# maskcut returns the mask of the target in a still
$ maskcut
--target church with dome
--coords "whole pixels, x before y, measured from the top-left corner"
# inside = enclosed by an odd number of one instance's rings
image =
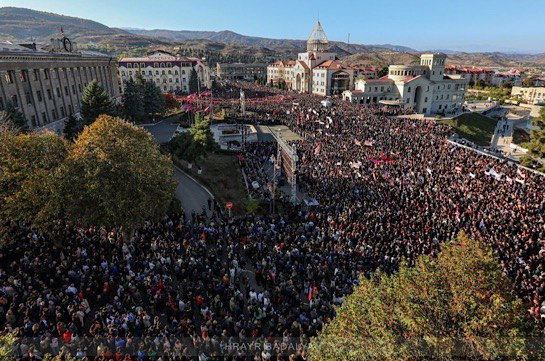
[[[290,89],[303,93],[310,93],[325,96],[341,95],[346,90],[353,89],[354,75],[354,70],[349,67],[343,66],[339,60],[336,53],[329,52],[329,41],[319,21],[318,20],[307,42],[307,51],[298,54],[297,60],[275,62],[267,67],[267,82],[273,85],[277,85],[282,82],[286,83],[286,88]]]

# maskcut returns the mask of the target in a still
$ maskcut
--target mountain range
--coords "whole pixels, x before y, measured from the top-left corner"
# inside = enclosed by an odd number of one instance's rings
[[[23,8],[3,7],[0,11],[0,40],[26,42],[30,40],[47,44],[51,38],[60,37],[61,27],[67,36],[76,41],[81,49],[97,50],[112,55],[142,55],[151,50],[160,48],[186,55],[205,57],[212,66],[217,62],[267,62],[291,59],[306,48],[306,40],[282,39],[275,39],[243,35],[227,30],[223,31],[149,30],[134,28],[115,28],[90,20]],[[336,52],[341,60],[351,65],[370,66],[385,66],[391,64],[406,64],[417,63],[420,52],[414,49],[399,45],[384,44],[376,45],[350,44],[333,40],[330,44],[332,52]],[[470,53],[442,50],[448,54],[448,63],[453,65],[498,67],[545,66],[545,54],[538,54]]]

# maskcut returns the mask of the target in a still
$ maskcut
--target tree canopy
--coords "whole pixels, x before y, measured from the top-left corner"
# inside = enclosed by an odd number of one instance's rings
[[[114,107],[108,94],[98,83],[95,79],[88,84],[88,85],[84,91],[82,97],[80,113],[86,126],[94,122],[98,117],[98,116],[103,114],[110,115],[114,115],[115,111]]]
[[[527,155],[523,158],[521,162],[523,165],[537,169],[541,171],[545,171],[545,106],[540,111],[540,116],[533,120],[533,125],[538,129],[532,129],[530,133],[530,141],[526,145],[528,149]]]
[[[198,82],[199,82],[198,77],[198,75],[195,69],[192,69],[190,73],[189,84],[189,92],[192,93],[197,93],[199,89]]]
[[[125,83],[124,92],[124,100],[123,109],[126,115],[132,120],[140,120],[144,115],[144,98],[142,92],[132,78]]]
[[[65,166],[66,182],[69,186],[66,191],[69,200],[68,211],[70,218],[84,224],[97,224],[109,226],[121,225],[129,229],[141,224],[146,220],[162,215],[167,209],[174,194],[175,186],[171,161],[167,156],[161,154],[151,135],[143,129],[117,118],[102,115],[91,125],[86,127],[70,149]]]
[[[361,278],[353,293],[345,298],[341,307],[337,309],[337,316],[311,341],[310,354],[312,360],[362,360],[469,359],[518,359],[534,357],[542,352],[531,344],[531,337],[536,335],[531,324],[525,320],[525,307],[512,291],[512,282],[503,274],[499,263],[489,247],[480,242],[470,240],[462,234],[456,240],[446,243],[437,257],[420,256],[413,268],[403,263],[398,272],[392,275],[379,273],[369,279]]]
[[[154,82],[150,81],[144,81],[142,85],[141,91],[144,103],[144,113],[149,115],[150,114],[163,114],[165,111],[165,100],[161,90]]]
[[[59,167],[63,162],[67,154],[67,144],[63,139],[52,133],[33,133],[20,135],[8,134],[0,134],[0,218],[11,221],[25,223],[33,227],[46,227],[55,223],[60,217],[62,212],[60,208],[64,202],[61,200]]]
[[[9,123],[14,126],[20,131],[26,131],[28,128],[27,120],[23,114],[12,102],[7,102],[5,110],[0,115],[0,123]]]

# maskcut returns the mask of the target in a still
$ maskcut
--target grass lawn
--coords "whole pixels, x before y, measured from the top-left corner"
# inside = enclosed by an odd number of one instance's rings
[[[192,169],[187,169],[187,162],[173,157],[174,162],[182,169],[200,182],[212,192],[216,200],[223,205],[227,202],[232,202],[233,206],[232,211],[234,215],[241,215],[246,213],[246,207],[249,201],[246,190],[244,181],[238,161],[235,154],[219,153],[210,153],[206,158],[199,161],[197,165],[193,165]],[[198,175],[198,165],[202,168],[202,174]]]
[[[481,146],[489,146],[497,124],[497,120],[491,118],[477,113],[466,113],[454,119],[440,121],[439,123],[453,127],[460,138],[465,138]]]

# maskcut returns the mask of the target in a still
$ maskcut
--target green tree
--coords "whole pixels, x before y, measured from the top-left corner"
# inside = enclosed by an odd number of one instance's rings
[[[378,70],[376,74],[377,78],[380,78],[385,76],[388,75],[389,70],[388,66],[385,66]]]
[[[62,216],[62,207],[65,202],[61,201],[62,193],[59,186],[61,182],[60,168],[67,155],[67,143],[53,132],[22,134],[17,135],[9,134],[0,134],[0,219],[11,221],[38,228],[46,228],[55,224]]]
[[[187,133],[182,133],[171,139],[168,144],[168,148],[169,152],[177,157],[186,161],[190,163],[195,163],[201,158],[206,155],[205,149],[198,146],[193,137],[190,133],[186,132]]]
[[[193,93],[197,93],[199,89],[198,82],[199,82],[197,72],[194,70],[196,69],[192,69],[190,73],[189,84],[189,92],[193,94]]]
[[[68,140],[73,140],[81,130],[82,129],[81,124],[81,122],[73,115],[71,114],[65,122],[65,126],[63,131]]]
[[[4,122],[9,121],[10,123],[21,131],[24,131],[28,130],[28,123],[25,117],[21,111],[10,101],[6,105],[5,111],[0,121]]]
[[[116,112],[107,92],[100,86],[96,80],[92,80],[88,85],[84,91],[82,96],[81,107],[81,114],[84,124],[88,125],[94,122],[98,117],[98,116],[103,114],[108,115],[112,115]]]
[[[522,158],[521,163],[526,166],[537,169],[541,171],[545,171],[545,106],[540,111],[540,116],[534,119],[532,123],[538,129],[532,129],[530,133],[530,141],[524,145],[528,148],[528,152],[526,156]]]
[[[124,102],[123,106],[124,112],[131,120],[140,120],[144,115],[144,97],[141,91],[132,78],[126,82],[124,90]]]
[[[455,240],[444,244],[437,258],[421,255],[413,268],[402,263],[398,272],[390,276],[380,272],[369,279],[361,278],[353,293],[345,298],[341,307],[337,309],[337,315],[311,342],[310,352],[311,360],[409,360],[432,359],[445,360],[462,359],[469,360],[522,359],[543,356],[542,346],[531,343],[538,334],[531,323],[525,320],[526,310],[521,300],[514,295],[511,280],[502,273],[501,266],[489,247],[482,243],[470,240],[462,234]]]
[[[515,84],[511,81],[506,81],[508,82],[504,82],[501,84],[501,88],[508,89],[512,89],[512,88],[514,85]]]
[[[142,86],[143,87],[142,91],[144,104],[144,113],[149,114],[147,115],[162,114],[165,112],[165,100],[161,90],[154,82],[150,81],[145,81]]]
[[[92,125],[85,127],[70,149],[64,169],[64,182],[68,201],[68,217],[82,225],[95,224],[110,226],[122,225],[129,233],[146,220],[161,216],[167,209],[173,196],[176,185],[173,179],[173,170],[171,160],[160,152],[150,133],[119,118],[102,115]]]
[[[536,79],[532,76],[525,78],[522,83],[523,86],[526,87],[533,87],[534,79]]]

